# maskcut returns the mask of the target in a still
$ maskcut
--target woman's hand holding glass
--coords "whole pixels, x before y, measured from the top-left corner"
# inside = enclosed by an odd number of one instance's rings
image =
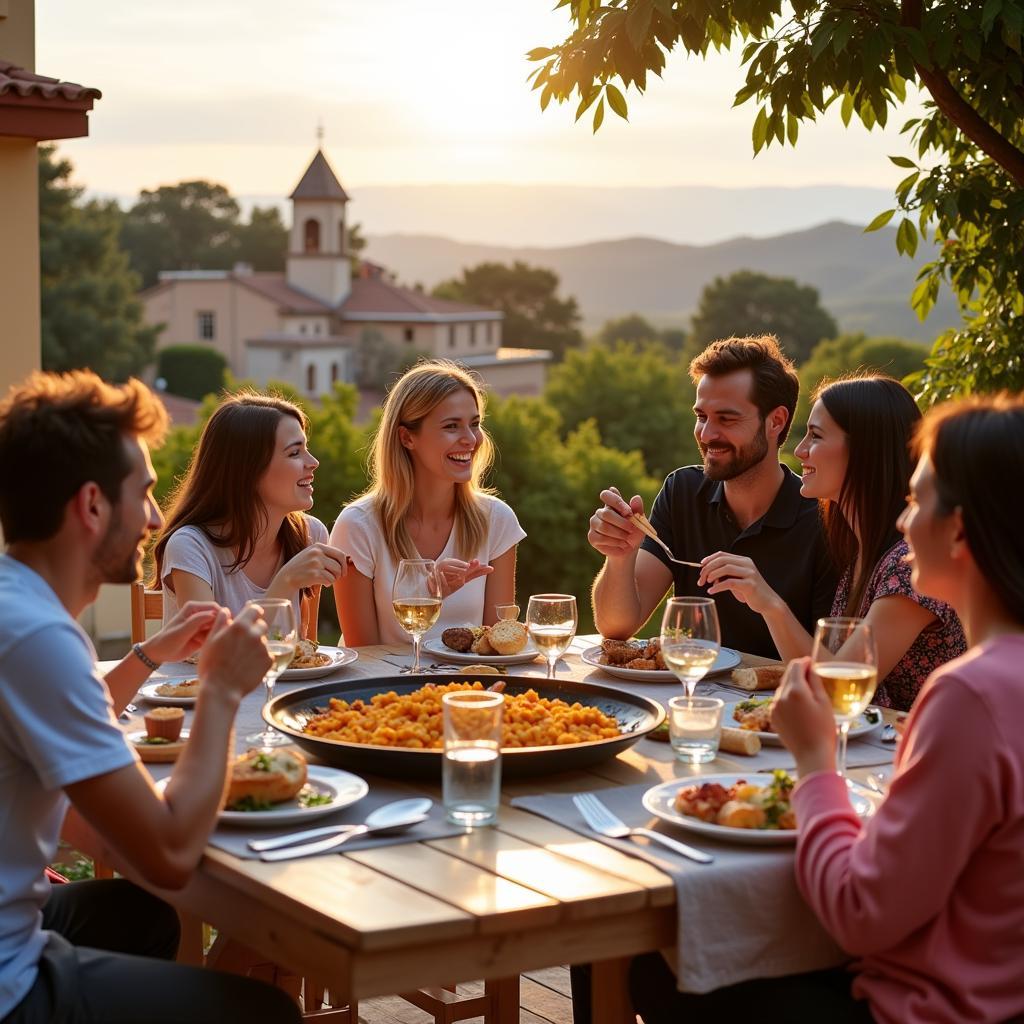
[[[399,563],[392,591],[393,609],[401,627],[413,637],[414,659],[409,673],[420,673],[420,647],[423,635],[434,625],[440,614],[442,602],[442,591],[435,561],[427,559],[402,559]]]
[[[715,602],[710,598],[672,598],[667,602],[663,616],[660,637],[661,654],[666,665],[685,686],[688,697],[692,698],[697,684],[710,669],[717,659],[720,651],[720,630]]]
[[[771,716],[772,727],[795,759],[798,775],[802,777],[818,771],[833,771],[836,763],[836,727],[832,704],[819,677],[814,674],[810,656],[790,661],[773,701]]]
[[[547,660],[547,679],[555,679],[555,663],[567,649],[576,633],[578,618],[576,599],[573,595],[555,594],[543,594],[530,596],[526,616],[526,624],[531,639]]]
[[[298,623],[293,603],[289,600],[274,598],[265,598],[259,601],[247,602],[246,611],[251,607],[261,611],[266,625],[265,642],[271,663],[263,678],[266,689],[265,708],[272,698],[274,683],[294,658],[298,637]],[[263,746],[274,746],[290,743],[288,738],[268,725],[264,730],[246,737],[247,742]]]

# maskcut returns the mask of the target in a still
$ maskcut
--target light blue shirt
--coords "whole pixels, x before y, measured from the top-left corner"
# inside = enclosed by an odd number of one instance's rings
[[[46,935],[41,926],[41,911],[51,888],[43,869],[55,859],[59,835],[68,804],[63,789],[71,784],[126,767],[137,760],[117,724],[109,692],[97,672],[93,645],[41,576],[8,555],[0,556],[0,1020],[13,1010],[33,986]]]

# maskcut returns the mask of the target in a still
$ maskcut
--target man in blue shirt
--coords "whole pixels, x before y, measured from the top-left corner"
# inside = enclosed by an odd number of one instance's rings
[[[266,626],[255,609],[234,619],[215,604],[188,604],[160,633],[136,648],[103,679],[97,673],[92,645],[75,620],[94,599],[101,583],[128,583],[139,578],[143,544],[163,522],[152,493],[155,479],[146,443],[160,441],[167,425],[163,407],[140,382],[110,386],[91,373],[35,374],[0,403],[0,522],[9,550],[0,560],[0,1018],[2,1022],[141,1020],[152,1022],[221,1021],[225,1018],[297,1022],[298,1008],[281,992],[253,981],[170,963],[177,946],[177,918],[167,905],[123,879],[51,886],[45,876],[70,804],[102,842],[112,861],[160,888],[183,887],[201,856],[224,792],[235,714],[242,696],[258,685],[270,661],[263,636]],[[116,717],[157,662],[185,657],[202,646],[199,674],[203,681],[191,737],[162,796],[117,727]]]

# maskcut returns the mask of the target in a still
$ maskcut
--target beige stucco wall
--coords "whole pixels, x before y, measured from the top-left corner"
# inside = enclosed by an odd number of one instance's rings
[[[512,394],[527,396],[537,396],[542,394],[545,384],[547,363],[543,361],[511,361],[485,366],[473,366],[472,369],[482,377],[490,390],[499,395],[504,396]]]
[[[142,296],[146,323],[167,325],[159,337],[157,349],[180,344],[199,344],[208,345],[223,354],[233,375],[246,376],[248,360],[245,344],[246,340],[282,330],[282,319],[274,302],[229,279],[216,280],[175,281]],[[210,342],[199,338],[197,315],[201,311],[213,312],[215,317],[215,338]]]
[[[34,0],[7,0],[5,4],[0,4],[0,57],[31,71],[35,71],[35,45]]]

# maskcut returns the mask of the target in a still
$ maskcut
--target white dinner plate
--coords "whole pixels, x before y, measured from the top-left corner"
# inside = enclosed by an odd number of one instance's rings
[[[861,739],[875,732],[882,726],[883,722],[880,710],[876,708],[869,708],[852,723],[848,735],[849,740]],[[734,718],[734,711],[737,705],[745,701],[738,701],[725,704],[723,711],[722,725],[730,727],[743,728]],[[770,746],[784,746],[777,733],[751,730],[745,730],[760,738],[762,744]]]
[[[580,660],[609,674],[626,680],[660,682],[678,682],[677,677],[669,670],[653,669],[649,670],[633,669],[623,666],[601,664],[599,660],[603,652],[601,646],[592,646],[582,652]],[[710,675],[734,668],[741,663],[741,656],[736,650],[722,647],[719,656],[706,675]]]
[[[197,698],[193,696],[173,697],[162,695],[156,692],[158,687],[170,683],[179,683],[189,679],[195,679],[196,675],[173,678],[164,678],[151,682],[140,688],[137,695],[151,703],[170,706],[190,707],[195,704]]]
[[[358,657],[357,651],[353,649],[324,646],[319,646],[318,652],[330,656],[331,661],[325,665],[303,668],[290,668],[285,670],[279,678],[284,681],[314,679],[325,676],[356,661]]]
[[[332,767],[310,764],[308,768],[307,785],[321,794],[331,797],[331,802],[303,808],[298,802],[298,797],[274,805],[271,809],[263,811],[241,811],[221,810],[219,818],[220,824],[250,827],[272,827],[292,823],[310,821],[354,804],[368,793],[369,785],[362,778],[346,771]],[[164,778],[155,784],[161,793],[169,780]]]
[[[751,772],[744,774],[724,774],[704,775],[673,779],[647,790],[642,797],[643,806],[658,818],[691,832],[712,838],[747,845],[783,845],[795,842],[798,833],[796,829],[746,829],[719,825],[684,815],[675,809],[675,797],[680,790],[692,785],[707,783],[718,783],[727,788],[740,781],[767,785],[772,777],[768,774]],[[877,804],[859,788],[848,790],[852,806],[860,818],[866,819],[874,813]]]
[[[470,652],[457,652],[447,647],[438,636],[423,642],[421,649],[431,657],[455,664],[483,664],[501,666],[516,664],[524,664],[535,660],[540,653],[531,640],[527,640],[527,645],[520,653],[512,655],[483,655]]]

